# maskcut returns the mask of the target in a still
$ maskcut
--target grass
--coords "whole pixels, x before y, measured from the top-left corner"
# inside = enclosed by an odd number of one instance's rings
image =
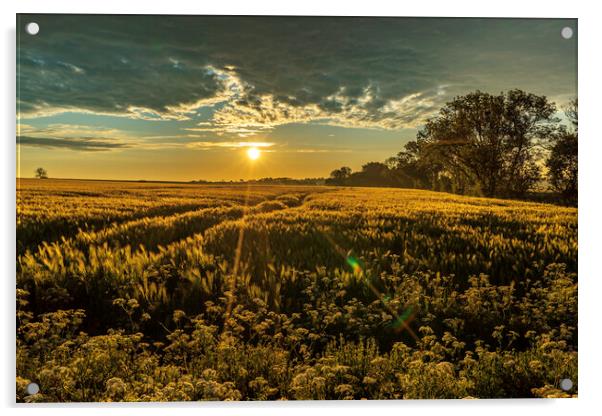
[[[577,209],[546,204],[468,197],[427,191],[378,188],[337,188],[304,186],[210,185],[44,180],[20,180],[17,192],[17,401],[254,400],[291,399],[354,399],[500,397],[569,397],[577,394]],[[41,393],[27,397],[23,388],[32,380],[41,385]],[[558,387],[562,378],[570,378],[575,386],[568,394]]]

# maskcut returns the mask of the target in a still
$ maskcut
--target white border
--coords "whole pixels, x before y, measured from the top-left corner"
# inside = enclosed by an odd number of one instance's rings
[[[506,0],[502,2],[426,0],[403,2],[374,0],[355,3],[347,1],[306,0],[293,2],[271,0],[233,1],[223,0],[216,2],[170,0],[161,2],[146,0],[88,2],[60,0],[19,0],[16,5],[5,1],[1,2],[2,50],[0,69],[2,84],[2,144],[1,183],[2,189],[0,254],[3,303],[1,307],[3,340],[0,344],[3,362],[0,383],[3,405],[11,407],[8,412],[58,414],[96,414],[108,410],[112,413],[158,415],[167,412],[189,413],[214,412],[237,414],[272,415],[288,414],[306,416],[308,412],[326,414],[336,411],[351,415],[364,415],[368,412],[460,415],[475,414],[506,415],[510,412],[532,412],[563,415],[581,413],[598,413],[602,395],[600,389],[602,346],[600,312],[596,307],[602,295],[599,244],[602,233],[600,207],[602,189],[596,169],[601,163],[602,130],[599,123],[602,93],[600,79],[602,72],[600,53],[602,17],[594,1],[544,1]],[[193,14],[224,14],[400,16],[532,17],[579,17],[579,97],[581,110],[580,129],[579,272],[581,278],[579,293],[579,399],[573,400],[423,401],[399,402],[352,402],[228,403],[116,405],[79,405],[14,407],[14,358],[15,208],[15,16],[16,12],[26,13]]]

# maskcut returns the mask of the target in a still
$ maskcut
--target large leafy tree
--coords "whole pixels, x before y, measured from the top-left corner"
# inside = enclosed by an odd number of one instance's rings
[[[436,117],[429,119],[418,134],[418,141],[422,142],[422,152],[429,160],[439,162],[444,168],[439,174],[452,178],[457,182],[474,183],[484,196],[520,196],[533,187],[540,177],[539,167],[536,163],[537,147],[552,136],[558,121],[554,116],[556,109],[554,104],[549,102],[546,97],[527,93],[521,90],[512,90],[505,93],[494,95],[479,91],[458,97],[444,106]]]
[[[552,147],[546,163],[548,170],[548,178],[551,185],[554,190],[562,194],[564,198],[572,201],[576,201],[578,194],[578,103],[576,98],[568,106],[565,110],[565,114],[570,124],[568,128],[562,128],[554,138]]]

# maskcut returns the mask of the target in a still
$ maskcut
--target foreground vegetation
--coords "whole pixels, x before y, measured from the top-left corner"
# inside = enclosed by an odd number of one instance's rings
[[[17,401],[256,400],[295,399],[392,399],[488,397],[567,397],[577,394],[577,209],[532,203],[468,197],[420,190],[283,186],[220,186],[40,180],[21,180],[18,185],[17,332]],[[562,378],[570,378],[576,386],[568,394],[558,388]],[[28,396],[24,389],[29,382],[39,383],[42,392]]]

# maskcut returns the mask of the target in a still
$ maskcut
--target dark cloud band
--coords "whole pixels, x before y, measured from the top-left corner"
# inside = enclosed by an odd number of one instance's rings
[[[59,148],[83,151],[104,151],[114,149],[130,147],[123,143],[116,143],[109,140],[104,140],[83,138],[55,138],[43,137],[17,136],[17,143],[21,145],[50,148]]]
[[[221,123],[243,124],[245,120],[257,128],[321,118],[344,125],[395,128],[414,125],[455,94],[478,88],[495,92],[516,87],[551,96],[576,93],[576,39],[568,41],[559,38],[560,27],[576,24],[573,20],[537,19],[451,19],[191,16],[27,15],[19,15],[18,102],[23,115],[70,110],[81,110],[143,118],[175,118],[192,117],[198,108],[225,102]],[[39,36],[24,36],[22,27],[32,19],[41,25]],[[415,110],[403,106],[404,99],[421,93]]]

